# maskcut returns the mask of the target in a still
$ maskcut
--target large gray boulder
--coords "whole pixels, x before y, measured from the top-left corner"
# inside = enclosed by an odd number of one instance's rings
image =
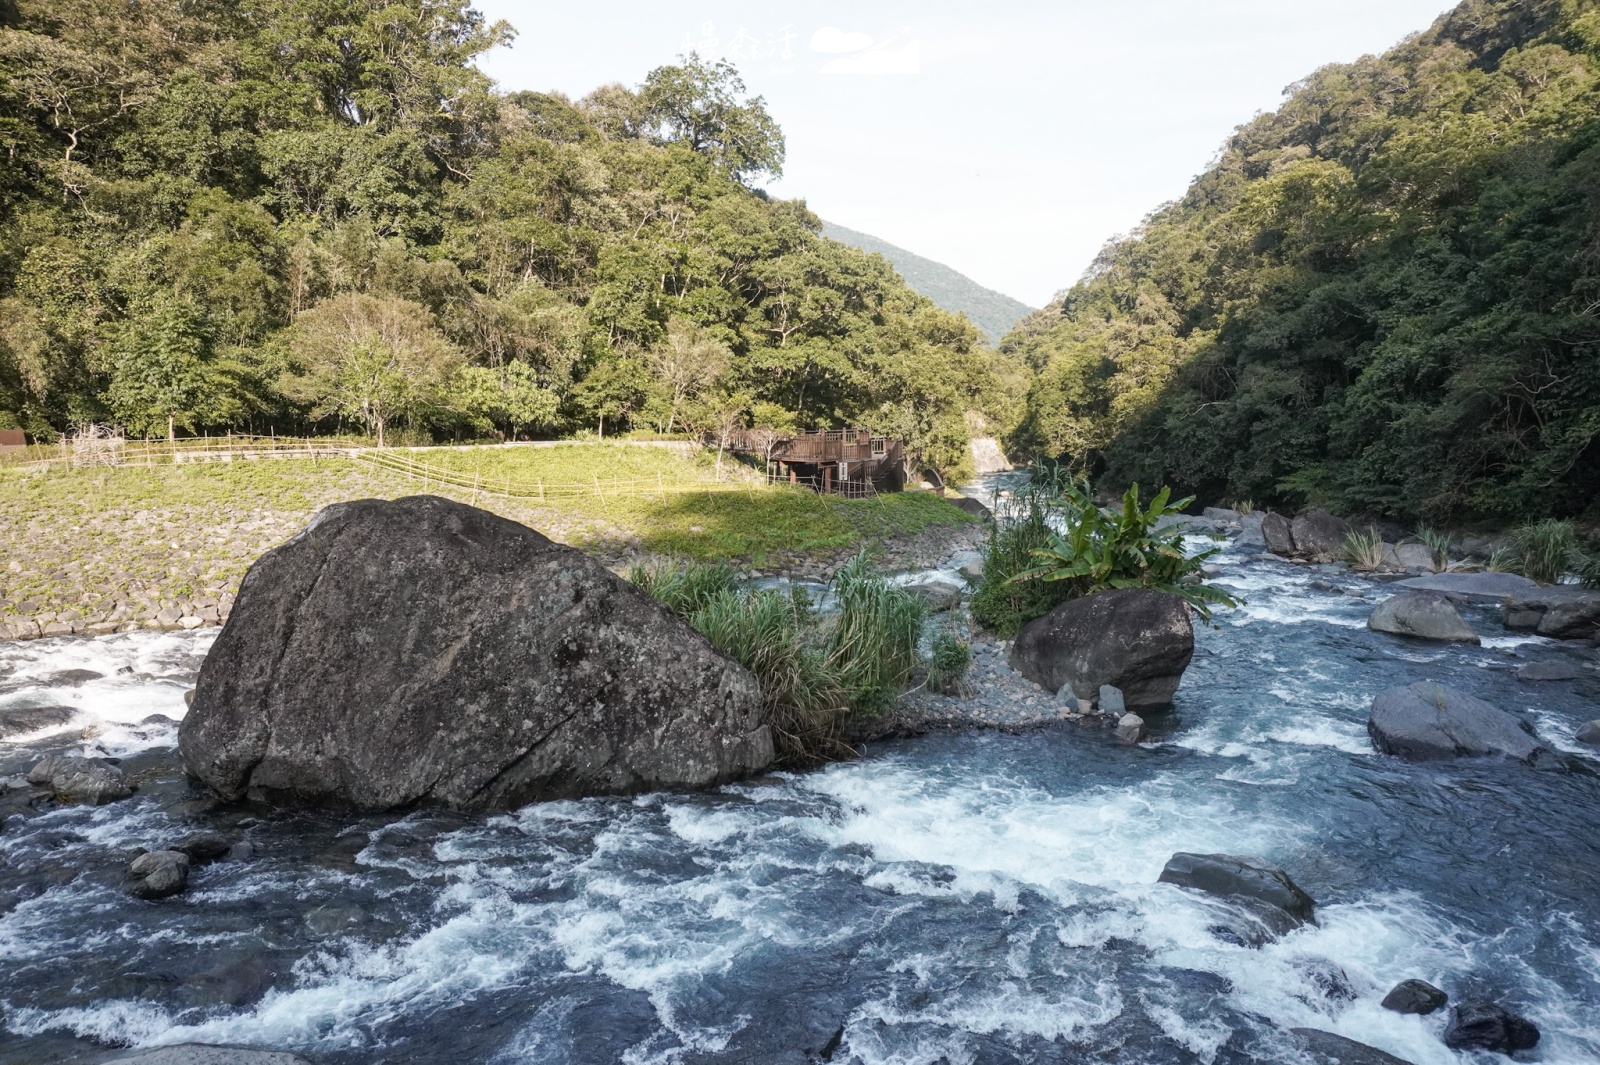
[[[367,500],[327,507],[294,539],[262,556],[246,574],[229,620],[202,665],[191,710],[179,729],[180,753],[190,773],[222,796],[381,810],[431,802],[464,809],[508,808],[543,799],[717,785],[767,767],[774,753],[756,680],[663,606],[582,554],[497,515],[440,498],[421,496],[391,501]]]
[[[27,777],[29,783],[46,786],[58,802],[73,804],[102,805],[130,797],[135,789],[119,768],[99,759],[90,759],[77,755],[52,754],[45,757],[30,770]]]
[[[1526,722],[1479,699],[1432,682],[1421,682],[1385,690],[1374,700],[1367,728],[1376,750],[1413,761],[1436,761],[1467,757],[1503,756],[1536,765],[1553,765],[1558,759],[1554,751],[1541,741]]]
[[[1295,542],[1293,536],[1291,522],[1286,518],[1273,512],[1268,512],[1261,517],[1260,532],[1268,551],[1287,559],[1295,555]]]
[[[1193,654],[1193,629],[1188,606],[1176,595],[1145,589],[1119,589],[1099,592],[1063,603],[1048,614],[1025,625],[1013,643],[1009,661],[1017,671],[1053,693],[1067,686],[1077,699],[1094,701],[1105,684],[1122,690],[1126,709],[1169,705]]]
[[[1351,531],[1348,523],[1343,519],[1316,508],[1311,508],[1296,517],[1290,525],[1295,555],[1316,563],[1329,563],[1339,561],[1343,555],[1344,541]]]
[[[1518,630],[1531,630],[1540,635],[1561,639],[1591,637],[1600,631],[1600,591],[1566,586],[1552,586],[1512,594],[1502,606],[1502,619],[1507,628]]]
[[[169,897],[182,891],[186,885],[191,863],[187,854],[174,850],[160,850],[139,855],[130,865],[126,886],[128,893],[142,899],[153,900]]]
[[[1535,1024],[1494,1003],[1478,1000],[1453,1007],[1450,1021],[1443,1035],[1444,1045],[1455,1050],[1489,1050],[1509,1055],[1519,1051],[1534,1049],[1540,1041],[1541,1033]]]
[[[1479,638],[1447,598],[1437,593],[1407,590],[1391,597],[1378,605],[1368,618],[1368,627],[1375,631],[1429,640],[1457,642],[1480,643]]]
[[[1222,897],[1249,910],[1276,934],[1282,934],[1298,927],[1316,924],[1315,901],[1282,870],[1254,857],[1236,855],[1178,852],[1166,864],[1157,881]]]

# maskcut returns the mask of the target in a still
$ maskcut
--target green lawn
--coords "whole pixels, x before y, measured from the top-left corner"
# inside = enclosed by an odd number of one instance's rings
[[[508,498],[424,480],[346,458],[282,459],[144,467],[24,470],[0,467],[0,518],[8,539],[0,574],[0,616],[22,601],[57,610],[108,597],[171,599],[230,591],[256,556],[294,534],[317,509],[335,502],[430,492],[478,505],[612,560],[641,553],[669,554],[703,560],[731,560],[765,568],[839,554],[882,540],[973,520],[936,496],[913,492],[853,502],[746,479],[715,479],[713,455],[686,456],[669,449],[623,444],[587,443],[541,448],[432,449],[400,454],[489,482],[506,478],[555,484],[602,484],[602,492],[547,500]],[[616,481],[653,482],[664,490],[621,494],[603,488]]]

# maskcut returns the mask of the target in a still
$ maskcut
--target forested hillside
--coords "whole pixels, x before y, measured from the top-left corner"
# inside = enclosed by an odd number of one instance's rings
[[[1600,476],[1600,15],[1594,0],[1469,0],[1384,56],[1322,69],[1297,86],[1280,109],[1240,127],[1214,166],[1130,239],[1110,247],[1062,300],[1025,320],[1002,345],[1041,370],[1014,444],[1104,470],[1111,482],[1171,483],[1206,497],[1321,503],[1350,512],[1445,519],[1593,513]]]
[[[915,294],[881,261],[819,236],[820,221],[799,202],[772,201],[753,185],[783,165],[784,139],[759,98],[748,99],[734,69],[692,57],[650,73],[636,90],[610,85],[579,101],[538,93],[499,94],[471,62],[515,35],[458,0],[72,0],[0,0],[0,423],[46,437],[82,421],[112,421],[136,436],[237,429],[445,437],[645,428],[665,432],[756,422],[803,426],[860,423],[903,435],[930,466],[950,467],[965,453],[964,413],[992,404],[990,360],[971,323]]]
[[[824,221],[822,231],[825,236],[865,251],[882,255],[906,281],[909,286],[944,309],[964,314],[975,323],[990,344],[998,342],[1031,308],[1007,295],[985,287],[951,267],[915,254],[876,237]]]

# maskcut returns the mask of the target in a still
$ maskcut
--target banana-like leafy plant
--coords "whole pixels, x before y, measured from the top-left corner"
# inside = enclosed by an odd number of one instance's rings
[[[1181,527],[1157,527],[1162,518],[1180,514],[1194,498],[1170,501],[1170,489],[1164,487],[1145,508],[1139,503],[1139,485],[1132,484],[1123,497],[1120,511],[1103,512],[1093,504],[1086,481],[1066,482],[1060,486],[1060,508],[1066,532],[1053,534],[1048,545],[1032,551],[1039,564],[1011,578],[1017,580],[1070,581],[1074,597],[1112,588],[1148,588],[1180,596],[1201,616],[1210,619],[1212,607],[1240,605],[1231,595],[1198,579],[1200,568],[1219,548],[1212,548],[1190,555],[1183,550]]]

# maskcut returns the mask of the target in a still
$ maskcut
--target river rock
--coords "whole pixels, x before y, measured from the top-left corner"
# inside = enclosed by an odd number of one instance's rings
[[[1515,574],[1496,572],[1463,573],[1457,572],[1445,572],[1409,578],[1396,582],[1395,587],[1443,593],[1455,598],[1464,598],[1475,602],[1498,603],[1515,594],[1537,591],[1540,586],[1529,578]]]
[[[1264,516],[1259,513],[1243,515],[1239,522],[1239,530],[1237,541],[1241,546],[1264,546],[1263,526]]]
[[[1121,689],[1127,709],[1169,705],[1193,654],[1193,629],[1188,606],[1176,595],[1145,589],[1119,589],[1095,593],[1061,604],[1045,616],[1029,623],[1018,633],[1009,655],[1012,667],[1042,687],[1057,693],[1066,685],[1079,700],[1094,700],[1103,684]]]
[[[981,520],[993,520],[993,514],[989,507],[977,499],[965,496],[946,496],[946,501],[961,510]]]
[[[906,589],[923,599],[932,613],[939,613],[953,609],[961,602],[961,591],[953,585],[944,581],[930,579],[907,585]]]
[[[186,854],[175,850],[159,850],[139,855],[130,865],[126,891],[137,898],[152,900],[164,898],[181,892],[186,885],[191,861]]]
[[[1292,557],[1295,553],[1295,542],[1293,536],[1291,522],[1286,518],[1273,512],[1267,512],[1261,519],[1260,532],[1267,550],[1273,554],[1286,558]]]
[[[1287,873],[1255,857],[1221,854],[1198,854],[1182,852],[1173,855],[1160,874],[1159,881],[1223,897],[1246,908],[1278,935],[1301,926],[1316,923],[1314,900],[1294,883]]]
[[[1437,641],[1480,643],[1479,638],[1448,599],[1439,593],[1408,590],[1391,597],[1377,606],[1368,618],[1368,627],[1375,631]]]
[[[1590,637],[1600,630],[1600,591],[1564,586],[1553,586],[1514,594],[1507,599],[1502,608],[1502,619],[1507,628],[1518,630],[1534,630],[1540,635],[1561,639]]]
[[[1579,742],[1589,745],[1600,746],[1600,718],[1585,723],[1576,730],[1575,739]]]
[[[1579,676],[1579,670],[1574,663],[1555,660],[1547,660],[1526,664],[1518,669],[1516,675],[1518,680],[1529,683],[1573,680]]]
[[[1423,573],[1432,573],[1436,567],[1432,548],[1425,544],[1417,542],[1407,542],[1395,545],[1393,566],[1397,569]]]
[[[1242,516],[1239,511],[1228,508],[1206,507],[1202,509],[1202,517],[1218,523],[1225,524],[1239,524]]]
[[[1532,1022],[1513,1014],[1496,1004],[1483,1001],[1474,1001],[1453,1008],[1450,1021],[1443,1037],[1446,1047],[1457,1050],[1488,1050],[1508,1054],[1536,1047],[1540,1040],[1540,1031]]]
[[[1436,761],[1465,757],[1502,756],[1537,765],[1550,765],[1558,761],[1554,751],[1541,741],[1526,722],[1479,699],[1432,682],[1421,682],[1385,690],[1374,699],[1367,728],[1376,750],[1412,761]]]
[[[202,830],[188,834],[172,845],[171,849],[185,854],[192,862],[197,864],[217,860],[227,856],[235,842],[219,832]]]
[[[756,680],[660,604],[583,554],[495,514],[440,498],[418,495],[393,501],[366,500],[326,507],[296,538],[262,556],[246,573],[230,617],[201,667],[192,709],[180,725],[180,753],[189,772],[221,795],[375,810],[433,803],[464,809],[512,808],[535,800],[717,785],[763,769],[774,755]]]
[[[77,713],[76,708],[64,706],[47,706],[43,707],[29,707],[0,710],[0,740],[14,736],[49,728],[67,725]]]
[[[1412,1065],[1405,1060],[1378,1049],[1333,1033],[1315,1029],[1301,1027],[1290,1029],[1291,1033],[1298,1037],[1316,1065]]]
[[[1142,735],[1145,723],[1143,718],[1130,712],[1122,715],[1117,721],[1114,731],[1114,737],[1120,743],[1127,745],[1137,744]]]
[[[1343,555],[1344,542],[1350,531],[1350,525],[1342,519],[1316,508],[1311,508],[1296,517],[1291,524],[1291,532],[1295,554],[1312,562],[1327,563],[1339,561]]]
[[[127,798],[134,793],[134,789],[119,768],[98,759],[89,759],[76,755],[51,754],[45,757],[30,770],[27,778],[29,783],[47,786],[59,802],[93,805],[97,806]]]
[[[208,1044],[187,1043],[136,1052],[108,1060],[103,1065],[311,1065],[308,1059],[290,1052]]]
[[[1404,1014],[1428,1015],[1443,1007],[1448,1001],[1448,995],[1442,990],[1420,979],[1408,979],[1396,985],[1381,1002],[1382,1008]]]

